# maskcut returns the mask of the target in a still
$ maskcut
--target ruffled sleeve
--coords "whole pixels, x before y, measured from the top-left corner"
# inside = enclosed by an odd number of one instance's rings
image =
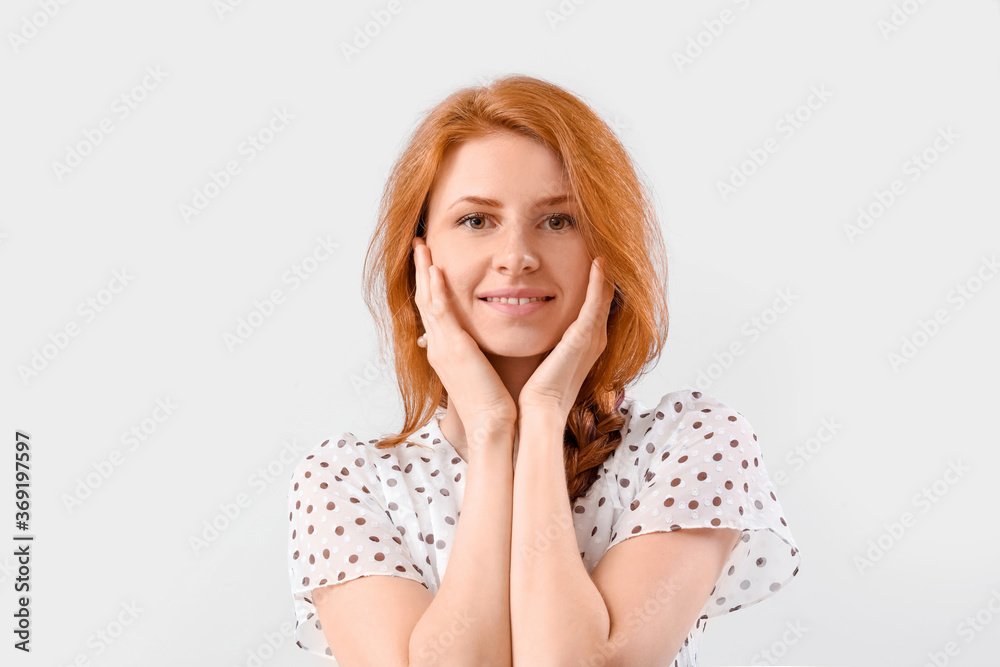
[[[386,575],[410,579],[426,585],[388,512],[374,466],[370,463],[366,446],[349,433],[345,433],[335,440],[327,440],[315,448],[294,470],[288,495],[289,511],[289,567],[296,619],[296,640],[301,648],[327,656],[332,656],[312,601],[312,590],[319,587],[344,583],[369,575]]]
[[[701,612],[701,619],[717,616],[751,605],[773,595],[798,574],[801,557],[766,469],[757,436],[746,418],[728,405],[701,392],[683,391],[666,394],[654,409],[631,415],[631,429],[635,442],[616,463],[622,512],[614,523],[609,548],[629,538],[649,533],[695,528],[735,528],[742,532]]]

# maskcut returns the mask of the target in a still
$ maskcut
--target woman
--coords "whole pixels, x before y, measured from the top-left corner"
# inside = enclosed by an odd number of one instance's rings
[[[762,461],[754,430],[743,416],[719,400],[695,391],[669,391],[650,409],[624,391],[659,356],[667,334],[665,251],[651,199],[616,136],[584,102],[556,85],[525,76],[510,76],[485,87],[458,90],[428,114],[399,158],[386,187],[366,270],[366,300],[392,349],[406,416],[401,433],[365,441],[348,431],[317,446],[295,470],[290,491],[290,562],[299,647],[354,665],[694,665],[706,620],[769,597],[797,574],[800,557]]]

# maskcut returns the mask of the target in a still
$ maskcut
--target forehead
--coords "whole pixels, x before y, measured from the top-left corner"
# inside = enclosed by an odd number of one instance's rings
[[[566,193],[569,183],[563,166],[555,152],[540,142],[514,132],[503,132],[467,140],[447,149],[431,189],[429,203],[431,207],[448,207],[459,197],[474,195],[497,199],[505,204],[515,205],[514,199],[538,199]]]

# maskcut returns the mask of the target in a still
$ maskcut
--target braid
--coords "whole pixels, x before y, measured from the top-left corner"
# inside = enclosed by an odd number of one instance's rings
[[[585,496],[596,479],[600,471],[600,467],[621,442],[622,436],[620,430],[625,423],[625,418],[618,410],[624,397],[624,390],[618,392],[614,407],[610,409],[610,399],[614,394],[609,394],[600,397],[597,404],[574,406],[567,420],[567,427],[564,439],[564,455],[570,504],[574,503],[578,498]],[[602,409],[602,403],[609,407]]]

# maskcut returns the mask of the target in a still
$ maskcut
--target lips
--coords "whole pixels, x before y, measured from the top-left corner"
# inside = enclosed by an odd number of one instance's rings
[[[488,290],[477,295],[481,300],[490,297],[518,298],[549,297],[555,297],[552,294],[542,289],[534,288],[504,288],[506,289]]]

